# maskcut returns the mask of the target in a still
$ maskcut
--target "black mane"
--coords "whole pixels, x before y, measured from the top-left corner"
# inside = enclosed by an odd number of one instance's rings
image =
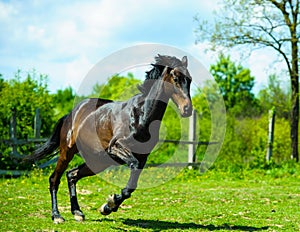
[[[150,90],[154,80],[157,80],[161,78],[161,75],[163,71],[166,66],[172,68],[183,66],[182,61],[177,58],[173,56],[160,55],[158,54],[159,55],[155,57],[155,63],[150,65],[154,66],[153,67],[151,70],[146,72],[146,77],[144,83],[138,86],[138,88],[142,93],[146,95]],[[152,80],[152,81],[148,81],[151,80]]]

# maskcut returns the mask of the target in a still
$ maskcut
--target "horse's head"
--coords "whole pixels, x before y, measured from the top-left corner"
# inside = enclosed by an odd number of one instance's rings
[[[193,110],[190,94],[190,87],[192,79],[187,69],[188,60],[185,55],[180,62],[176,62],[176,64],[174,67],[170,67],[166,66],[162,74],[162,78],[165,83],[164,88],[165,88],[165,92],[172,100],[178,108],[182,117],[187,117],[191,115]]]

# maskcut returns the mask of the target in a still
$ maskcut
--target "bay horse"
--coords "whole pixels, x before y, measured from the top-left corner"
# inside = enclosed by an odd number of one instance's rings
[[[192,79],[187,68],[188,63],[186,55],[181,60],[173,56],[157,55],[150,71],[146,72],[145,81],[137,87],[142,92],[123,102],[116,102],[109,100],[95,98],[83,100],[68,114],[58,120],[53,133],[48,140],[30,155],[25,157],[25,161],[40,160],[54,156],[54,152],[58,149],[60,154],[54,171],[49,179],[52,208],[52,220],[56,223],[61,223],[65,220],[59,213],[57,201],[57,193],[61,178],[75,154],[79,152],[85,161],[82,165],[66,172],[70,197],[71,211],[76,221],[83,221],[85,217],[78,204],[76,189],[76,182],[85,177],[94,175],[113,165],[127,164],[130,169],[130,177],[126,186],[119,194],[110,195],[106,203],[101,206],[100,210],[101,214],[106,215],[117,211],[122,202],[131,196],[132,192],[137,188],[137,182],[148,156],[158,141],[160,124],[170,98],[175,103],[182,117],[189,117],[193,109],[190,94],[190,87]]]

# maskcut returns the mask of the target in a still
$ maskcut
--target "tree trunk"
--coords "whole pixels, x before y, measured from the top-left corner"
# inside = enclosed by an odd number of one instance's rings
[[[291,116],[291,128],[290,132],[292,153],[291,158],[298,162],[299,161],[298,146],[298,138],[299,116],[299,70],[298,63],[299,65],[298,58],[298,45],[299,39],[297,33],[298,20],[299,6],[299,1],[297,0],[295,3],[291,1],[283,1],[282,3],[274,2],[274,3],[282,12],[286,23],[289,28],[291,37],[291,66],[288,65],[289,69],[289,73],[291,78],[291,84],[292,94],[291,98],[292,103]],[[287,13],[289,12],[287,9],[289,5],[292,14]]]
[[[298,162],[299,161],[298,148],[298,135],[299,115],[299,80],[298,76],[293,78],[292,79],[292,101],[291,120],[291,129],[290,133],[291,139],[291,145],[292,151],[291,158]]]
[[[292,52],[292,69],[290,74],[291,78],[292,96],[291,123],[291,145],[292,151],[291,158],[298,162],[299,161],[298,146],[298,138],[299,116],[299,78],[298,57],[298,40],[296,34],[296,26],[292,32],[292,40],[291,44]]]

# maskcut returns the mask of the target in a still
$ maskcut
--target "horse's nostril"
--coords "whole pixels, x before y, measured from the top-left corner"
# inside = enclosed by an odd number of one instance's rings
[[[190,106],[186,105],[184,107],[184,112],[187,113],[189,109],[189,107]]]

